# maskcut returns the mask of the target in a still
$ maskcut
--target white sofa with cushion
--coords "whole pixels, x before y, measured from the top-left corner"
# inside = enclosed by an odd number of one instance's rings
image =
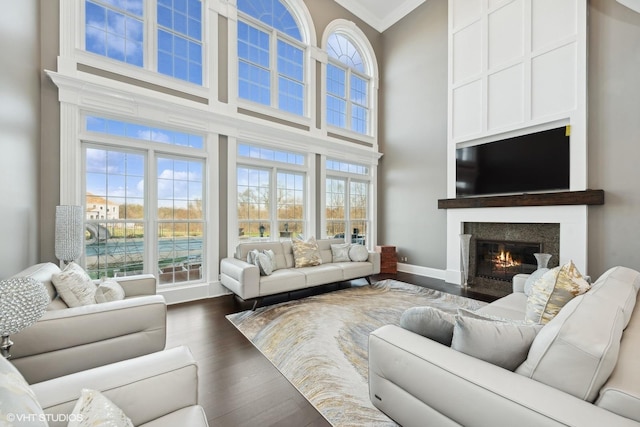
[[[118,278],[118,282],[124,290],[124,299],[69,308],[58,294],[52,282],[52,275],[60,272],[60,268],[52,263],[42,263],[30,267],[15,275],[31,277],[44,284],[52,301],[44,315],[38,322],[10,337],[14,344],[11,349],[12,361],[29,383],[38,382],[99,366],[135,357],[164,349],[166,341],[166,304],[163,296],[156,294],[156,278],[152,275],[140,275]]]
[[[516,425],[521,427],[562,426],[588,427],[615,426],[640,426],[640,312],[637,302],[640,285],[640,273],[626,267],[614,267],[603,274],[587,292],[572,299],[534,336],[524,362],[512,371],[453,349],[434,340],[394,325],[386,325],[371,333],[369,341],[369,376],[370,398],[374,405],[403,426],[497,426]],[[514,292],[478,310],[477,314],[522,321],[525,317],[528,297],[524,292],[525,274],[514,277]],[[518,322],[503,322],[515,327]]]
[[[113,420],[113,414],[123,412],[134,426],[157,427],[173,427],[177,426],[204,427],[208,425],[206,416],[202,407],[198,405],[198,367],[188,348],[184,346],[170,349],[29,385],[6,359],[0,359],[0,399],[2,406],[0,413],[0,424],[5,425],[2,421],[10,421],[7,425],[22,426],[44,426],[55,427],[66,426],[69,420],[84,421],[84,425],[122,425],[107,423],[92,423],[98,416],[104,421]],[[74,411],[84,389],[91,390],[92,397],[98,392],[113,404],[106,407],[109,411]],[[94,408],[102,409],[98,399],[93,399]]]
[[[265,296],[288,292],[320,285],[360,278],[367,278],[380,272],[380,253],[369,251],[366,259],[360,262],[350,261],[334,262],[331,245],[340,245],[345,243],[343,239],[318,239],[317,244],[322,263],[316,266],[295,268],[293,246],[291,241],[275,242],[247,242],[237,245],[235,256],[221,259],[221,283],[232,292],[244,300],[257,300]],[[260,275],[259,267],[247,262],[247,256],[251,250],[265,251],[270,249],[275,255],[275,270],[269,275]]]

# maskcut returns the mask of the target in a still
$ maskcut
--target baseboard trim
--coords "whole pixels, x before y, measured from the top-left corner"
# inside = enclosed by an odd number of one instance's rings
[[[397,270],[401,272],[423,276],[437,279],[441,280],[445,280],[446,275],[446,271],[438,269],[402,263],[397,263]]]
[[[202,299],[216,297],[228,294],[228,290],[218,282],[211,283],[202,283],[191,285],[165,287],[167,288],[158,287],[157,293],[164,296],[167,304],[173,304],[180,303]]]

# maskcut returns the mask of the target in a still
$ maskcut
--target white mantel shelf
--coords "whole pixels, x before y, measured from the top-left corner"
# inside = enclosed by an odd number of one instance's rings
[[[438,199],[438,209],[490,208],[497,207],[545,206],[580,205],[604,205],[604,190],[597,190],[573,191],[559,192],[498,196],[443,199]]]

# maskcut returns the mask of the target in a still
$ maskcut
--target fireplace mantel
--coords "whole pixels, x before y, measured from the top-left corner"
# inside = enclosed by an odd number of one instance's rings
[[[579,205],[604,205],[604,190],[599,190],[571,191],[562,192],[540,193],[501,196],[473,197],[446,199],[438,199],[438,209],[486,208],[491,207],[544,206]]]

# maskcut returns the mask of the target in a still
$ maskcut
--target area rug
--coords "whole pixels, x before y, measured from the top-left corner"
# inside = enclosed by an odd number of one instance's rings
[[[274,365],[334,427],[391,426],[397,425],[372,405],[369,399],[368,388],[368,337],[370,332],[385,324],[398,324],[402,313],[408,308],[416,306],[434,306],[451,313],[462,307],[472,310],[483,307],[486,303],[389,279],[367,286],[359,286],[226,316]]]

